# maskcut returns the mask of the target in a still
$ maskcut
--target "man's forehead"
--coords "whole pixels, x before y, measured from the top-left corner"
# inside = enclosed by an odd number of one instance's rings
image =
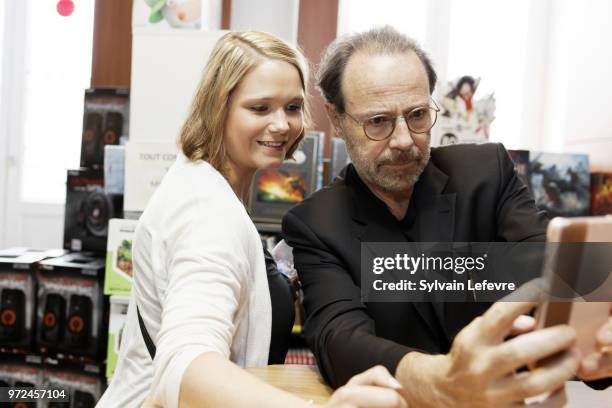
[[[401,52],[403,53],[385,54],[375,54],[364,52],[359,52],[351,57],[345,69],[342,81],[342,90],[347,106],[356,103],[360,105],[364,102],[373,103],[377,105],[384,105],[398,99],[409,101],[419,104],[426,103],[429,99],[429,82],[424,66],[414,51]]]

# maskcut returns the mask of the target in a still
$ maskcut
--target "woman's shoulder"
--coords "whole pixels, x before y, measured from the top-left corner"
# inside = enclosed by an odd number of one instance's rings
[[[172,179],[180,184],[181,181],[188,183],[195,181],[199,184],[203,180],[213,183],[220,183],[227,184],[222,174],[206,161],[202,160],[193,161],[184,156],[182,153],[179,153],[175,162],[169,169],[164,179]]]
[[[192,161],[188,159],[183,155],[179,155],[176,162],[170,168],[160,184],[159,189],[164,191],[166,197],[174,202],[180,197],[189,197],[195,199],[204,200],[208,202],[212,205],[219,203],[223,205],[227,205],[236,200],[235,195],[224,176],[207,162],[202,160],[196,161]]]
[[[226,179],[213,167],[205,161],[190,161],[184,157],[179,157],[165,175],[160,185],[151,198],[142,217],[151,225],[163,225],[165,229],[171,229],[169,226],[206,224],[212,229],[224,227],[223,229],[233,229],[244,232],[250,220],[243,206],[234,193]]]

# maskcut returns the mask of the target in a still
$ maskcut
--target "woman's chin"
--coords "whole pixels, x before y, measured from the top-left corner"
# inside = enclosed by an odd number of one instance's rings
[[[266,169],[277,168],[281,166],[283,163],[285,161],[279,158],[277,159],[272,159],[264,160],[260,161],[258,168],[261,169]]]

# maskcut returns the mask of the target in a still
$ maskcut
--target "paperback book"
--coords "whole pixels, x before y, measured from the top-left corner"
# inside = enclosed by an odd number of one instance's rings
[[[607,173],[599,172],[591,174],[591,195],[592,199],[591,210],[591,215],[607,215],[612,214],[612,173]]]
[[[558,216],[568,217],[589,215],[591,206],[590,191],[589,158],[584,154],[573,154],[553,153],[531,152],[530,156],[529,175],[530,182],[536,204],[540,208],[546,210],[551,217]]]
[[[320,159],[320,133],[310,133],[305,136],[301,146],[294,152],[294,159],[285,161],[281,167],[277,168],[259,170],[255,175],[251,191],[249,203],[249,209],[252,219],[257,222],[280,223],[283,216],[287,210],[304,199],[318,188],[320,181],[319,173],[321,169],[319,165]]]

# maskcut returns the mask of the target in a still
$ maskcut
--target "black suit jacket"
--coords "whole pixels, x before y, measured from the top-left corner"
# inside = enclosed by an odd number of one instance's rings
[[[360,288],[360,242],[381,242],[406,241],[398,222],[379,199],[375,197],[360,179],[350,164],[345,170],[344,178],[317,192],[290,210],[283,219],[283,237],[293,249],[294,261],[303,286],[306,317],[303,333],[315,355],[323,375],[333,387],[341,386],[352,376],[377,364],[384,364],[393,374],[401,358],[408,352],[417,350],[428,353],[447,353],[456,333],[489,307],[490,303],[362,303]],[[548,219],[544,213],[538,212],[527,188],[515,173],[513,163],[501,144],[461,145],[432,148],[430,161],[415,186],[410,205],[416,213],[417,242],[443,242],[544,241]]]

